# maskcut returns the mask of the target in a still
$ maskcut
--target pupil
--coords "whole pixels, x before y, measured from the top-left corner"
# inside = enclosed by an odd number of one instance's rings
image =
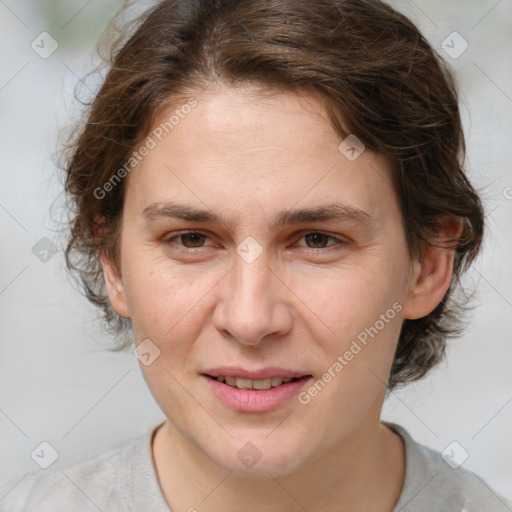
[[[313,233],[315,234],[310,234],[305,236],[310,237],[310,241],[314,236],[315,240],[316,241],[313,241],[314,244],[318,244],[323,245],[322,240],[325,242],[325,237],[326,239],[327,235],[320,233]],[[320,241],[317,239],[320,238]]]
[[[182,235],[183,239],[187,240],[188,239],[192,239],[192,245],[199,244],[200,246],[200,243],[202,235],[201,235],[197,233],[190,233]],[[187,245],[187,243],[184,244]]]

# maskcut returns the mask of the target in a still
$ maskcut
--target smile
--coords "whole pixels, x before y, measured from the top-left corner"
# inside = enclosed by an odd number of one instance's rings
[[[235,388],[242,389],[264,390],[280,386],[287,383],[298,380],[298,378],[280,377],[273,377],[264,379],[254,380],[240,377],[226,376],[219,376],[215,377],[208,375],[211,378]]]
[[[298,394],[312,377],[311,375],[306,375],[294,377],[267,377],[263,379],[250,379],[245,377],[227,376],[222,374],[214,376],[207,374],[201,375],[213,395],[226,407],[242,412],[258,413],[267,412],[279,408]]]

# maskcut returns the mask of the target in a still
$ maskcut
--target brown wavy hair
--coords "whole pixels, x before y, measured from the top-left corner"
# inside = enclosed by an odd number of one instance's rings
[[[96,193],[125,163],[150,130],[156,117],[175,99],[186,97],[220,82],[233,86],[244,83],[259,84],[264,91],[311,92],[321,99],[334,129],[341,139],[354,133],[368,148],[387,156],[392,164],[394,186],[400,202],[409,255],[419,257],[426,244],[435,244],[441,218],[448,215],[463,220],[463,235],[450,246],[455,249],[454,274],[450,288],[438,306],[427,317],[404,321],[388,384],[388,389],[421,378],[444,357],[447,338],[462,334],[462,315],[468,308],[464,296],[454,299],[454,293],[461,288],[460,278],[477,255],[481,245],[484,226],[484,207],[464,172],[465,145],[453,72],[409,19],[380,0],[163,0],[125,25],[113,40],[111,35],[117,19],[126,14],[129,4],[111,23],[108,33],[111,41],[101,88],[86,105],[85,119],[66,142],[62,152],[69,217],[65,253],[67,266],[89,300],[102,310],[106,328],[121,340],[111,351],[130,347],[131,323],[114,312],[107,297],[99,255],[102,250],[118,263],[120,223],[126,179],[122,180],[100,199]]]

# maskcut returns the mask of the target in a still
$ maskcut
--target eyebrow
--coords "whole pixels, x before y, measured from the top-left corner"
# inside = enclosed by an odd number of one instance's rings
[[[277,213],[272,230],[287,225],[292,225],[304,223],[324,221],[345,222],[350,221],[359,224],[367,224],[371,222],[372,218],[370,214],[360,209],[340,203],[334,203],[311,208],[307,208],[287,210],[283,210]],[[199,209],[186,204],[176,202],[166,203],[159,203],[157,202],[145,207],[142,213],[143,217],[149,219],[168,218],[179,219],[192,222],[201,222],[221,225],[228,228],[232,225],[223,215],[209,210]]]

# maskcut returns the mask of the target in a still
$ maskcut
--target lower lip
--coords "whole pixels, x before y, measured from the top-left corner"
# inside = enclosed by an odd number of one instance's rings
[[[306,376],[294,381],[266,390],[240,389],[233,387],[204,375],[201,376],[205,379],[213,392],[224,405],[241,412],[264,412],[276,409],[292,397],[296,395],[299,391],[312,377]]]

